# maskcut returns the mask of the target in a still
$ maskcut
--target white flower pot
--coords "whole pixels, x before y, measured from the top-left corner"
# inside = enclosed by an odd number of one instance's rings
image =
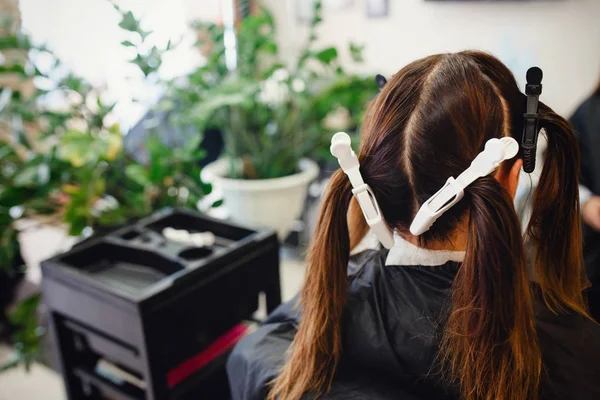
[[[317,177],[319,169],[314,161],[307,159],[301,160],[299,165],[300,173],[284,177],[271,179],[253,180],[230,179],[225,177],[228,171],[229,163],[227,159],[220,159],[203,168],[203,177],[214,185],[215,191],[221,194],[226,208],[232,220],[251,226],[273,228],[277,233],[280,240],[284,240],[291,230],[295,222],[302,212],[308,189],[309,184]]]

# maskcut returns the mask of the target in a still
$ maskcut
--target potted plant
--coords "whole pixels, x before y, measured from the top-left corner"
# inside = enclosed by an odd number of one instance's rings
[[[203,196],[211,192],[211,187],[200,179],[200,164],[203,154],[199,147],[200,136],[192,137],[173,148],[165,145],[159,140],[157,131],[146,143],[147,162],[142,162],[123,151],[123,136],[118,124],[109,123],[114,104],[105,104],[102,93],[84,80],[70,74],[65,75],[60,61],[46,47],[34,45],[25,34],[0,32],[0,49],[4,54],[19,52],[25,54],[10,64],[0,64],[0,326],[10,324],[9,335],[15,350],[14,358],[0,370],[23,363],[27,366],[39,357],[39,339],[44,330],[37,326],[37,308],[39,293],[20,302],[7,316],[5,306],[12,301],[16,287],[25,270],[18,239],[20,224],[26,220],[33,223],[27,229],[49,224],[64,228],[65,234],[81,238],[92,232],[108,230],[164,207],[173,206],[196,208]],[[161,52],[154,50],[147,54],[138,53],[134,60],[145,75],[154,72],[145,65],[156,65],[149,60],[160,56]],[[139,25],[130,12],[121,11],[121,28],[137,32]],[[35,64],[35,55],[41,53],[54,60],[50,68],[40,71]],[[31,83],[26,94],[18,89],[22,82],[30,83],[35,76],[46,84],[43,89]],[[47,101],[48,97],[61,100],[58,108]],[[128,47],[137,47],[125,42]]]
[[[284,239],[303,210],[309,184],[317,177],[319,170],[314,158],[323,154],[332,132],[343,129],[355,129],[364,105],[376,94],[376,84],[346,73],[338,62],[338,51],[334,46],[315,50],[316,28],[321,21],[321,3],[316,1],[314,17],[307,42],[292,68],[288,68],[281,62],[275,36],[275,22],[268,10],[247,17],[240,22],[238,28],[238,66],[235,74],[227,74],[224,58],[225,50],[223,29],[216,25],[207,24],[199,26],[203,34],[201,44],[207,55],[208,63],[188,78],[196,101],[179,116],[186,123],[194,123],[202,132],[209,128],[218,128],[224,136],[225,153],[223,158],[205,167],[205,176],[213,181],[222,194],[225,205],[231,217],[240,222],[274,228],[278,232],[280,239]],[[361,48],[350,44],[350,53],[356,61],[360,61]]]

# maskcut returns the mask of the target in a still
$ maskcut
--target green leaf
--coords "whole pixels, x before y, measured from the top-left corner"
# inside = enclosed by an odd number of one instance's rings
[[[29,201],[28,201],[26,206],[29,210],[33,211],[34,214],[39,215],[48,215],[56,213],[58,209],[57,205],[51,199],[47,198],[35,198]]]
[[[68,76],[64,78],[61,82],[61,86],[65,87],[74,91],[80,94],[84,99],[89,92],[91,92],[92,88],[90,84],[86,82],[82,79],[76,76],[72,75],[68,75]]]
[[[202,183],[201,186],[202,191],[205,195],[211,193],[212,191],[212,185],[209,183]]]
[[[349,47],[350,55],[354,62],[360,63],[364,62],[364,60],[363,53],[365,45],[359,45],[354,43],[350,43]]]
[[[71,195],[69,202],[66,207],[64,215],[64,221],[69,225],[69,235],[74,236],[79,236],[88,225],[88,222],[92,222],[90,218],[91,208],[90,202],[88,199],[88,193],[82,190]]]
[[[126,166],[125,173],[127,177],[138,184],[142,186],[151,185],[152,183],[145,168],[142,165],[136,164]]]
[[[98,149],[98,145],[103,143],[100,141],[95,141],[93,136],[89,132],[84,132],[71,130],[67,132],[60,138],[59,151],[59,156],[62,160],[70,162],[75,167],[80,167],[87,163],[99,160],[100,152],[108,150],[108,146],[102,149]]]
[[[17,187],[35,187],[44,185],[48,183],[50,178],[50,173],[48,165],[43,163],[37,163],[37,161],[34,165],[30,165],[25,167],[18,171],[13,180],[13,184]]]
[[[317,52],[315,56],[318,60],[327,65],[331,64],[334,60],[336,60],[338,56],[338,52],[336,48],[334,47],[330,47]]]
[[[0,227],[2,227],[2,229],[6,229],[5,227],[10,225],[13,221],[12,217],[8,213],[9,208],[8,210],[8,208],[3,210],[0,213]]]
[[[31,195],[31,188],[23,187],[18,187],[13,184],[11,186],[3,187],[2,191],[0,191],[0,207],[4,207],[8,209],[14,206],[18,206],[24,204],[28,199]]]
[[[138,66],[145,76],[147,76],[154,72],[158,71],[162,63],[162,53],[157,47],[153,47],[150,52],[146,55],[137,54],[135,58],[132,60],[130,62]]]
[[[263,78],[267,78],[271,76],[274,72],[275,71],[279,69],[287,67],[285,65],[285,64],[277,62],[272,65],[262,73]]]
[[[262,50],[269,54],[277,54],[278,50],[278,48],[277,44],[273,42],[269,42],[262,46]]]
[[[229,107],[241,108],[252,107],[255,103],[256,94],[259,88],[259,83],[250,81],[225,83],[219,87],[212,90],[211,97],[208,98],[194,106],[190,109],[188,115],[192,121],[196,123],[200,130],[203,130],[211,117],[219,110]]]
[[[129,40],[125,40],[121,42],[121,45],[129,47],[136,47],[136,45],[130,41]]]
[[[145,41],[146,39],[152,32],[148,31],[145,31],[140,28],[137,32],[140,36],[142,39],[142,41]]]
[[[33,46],[28,36],[22,35],[4,35],[0,37],[0,50],[19,49],[25,49],[25,50],[33,48]]]
[[[27,74],[24,66],[19,64],[14,64],[12,65],[0,65],[0,74],[5,73],[15,73],[23,77],[25,77],[29,75]]]
[[[223,200],[221,199],[222,200],[218,200],[212,203],[211,207],[214,208],[219,207],[223,205]]]
[[[72,130],[67,132],[60,137],[58,148],[58,155],[59,159],[69,162],[75,167],[80,167],[87,164],[92,164],[102,160],[109,161],[113,161],[121,154],[122,146],[122,137],[116,124],[107,134],[99,135],[86,132]]]
[[[37,311],[39,305],[40,299],[40,295],[36,294],[29,297],[20,302],[13,312],[9,316],[10,322],[16,325],[25,324],[29,322],[32,317]]]
[[[9,316],[11,323],[15,326],[15,330],[10,338],[14,344],[15,353],[13,358],[9,363],[4,365],[1,369],[14,367],[15,363],[24,365],[27,371],[32,364],[40,359],[40,340],[45,331],[39,327],[37,317],[37,312],[41,297],[39,293],[20,302]]]
[[[70,236],[74,236],[76,237],[81,235],[83,231],[87,226],[87,219],[82,217],[78,217],[78,218],[72,220],[71,219],[69,228],[68,233]]]
[[[112,226],[124,223],[128,220],[124,214],[124,210],[120,207],[119,208],[102,213],[98,219],[98,223],[103,226]]]
[[[120,23],[119,22],[119,27],[128,31],[135,32],[139,29],[139,22],[135,17],[131,11],[127,11],[122,15],[122,19]]]
[[[184,150],[190,155],[198,151],[198,150],[203,139],[203,135],[201,134],[196,134],[187,138],[186,142],[184,145]]]

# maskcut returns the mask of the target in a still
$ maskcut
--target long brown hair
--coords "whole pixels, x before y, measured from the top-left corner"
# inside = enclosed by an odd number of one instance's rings
[[[588,282],[584,272],[582,256],[582,241],[578,180],[580,165],[578,142],[568,122],[545,104],[540,103],[540,127],[545,129],[548,141],[546,158],[538,186],[533,197],[533,213],[527,229],[528,238],[535,244],[535,252],[533,262],[537,282],[541,290],[544,302],[550,309],[559,312],[571,310],[587,316],[587,311],[581,290],[587,286]],[[523,111],[526,106],[526,98],[519,90],[513,75],[499,60],[485,53],[473,52],[464,53],[475,59],[483,73],[493,80],[510,106],[510,116],[513,135],[518,139],[523,129]]]
[[[511,135],[520,140],[525,100],[509,70],[497,59],[478,51],[430,56],[412,63],[397,73],[386,85],[367,111],[363,129],[363,140],[359,157],[362,175],[373,191],[386,221],[398,234],[407,235],[410,224],[420,205],[443,186],[448,177],[460,175],[483,148],[488,139]],[[439,351],[440,366],[448,380],[459,387],[463,398],[469,400],[484,399],[537,398],[542,375],[541,353],[536,339],[532,296],[527,276],[521,230],[510,196],[493,177],[483,177],[467,188],[464,199],[438,219],[431,229],[419,238],[421,245],[448,239],[459,223],[468,217],[468,240],[466,256],[453,283],[452,297]],[[350,183],[340,170],[334,174],[324,197],[321,213],[307,261],[307,277],[301,293],[302,318],[285,364],[269,395],[269,399],[298,400],[306,391],[321,395],[330,387],[342,350],[342,323],[347,291],[347,267],[350,249],[366,233],[366,225],[352,196]],[[582,259],[577,186],[578,166],[578,148],[568,124],[543,104],[541,111],[549,141],[547,158],[534,201],[534,214],[528,232],[538,245],[535,261],[536,276],[545,300],[555,310],[573,310],[586,313],[581,293],[584,280],[581,274]]]

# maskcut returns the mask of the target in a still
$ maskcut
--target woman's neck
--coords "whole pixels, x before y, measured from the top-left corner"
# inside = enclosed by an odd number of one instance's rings
[[[441,251],[466,251],[468,239],[468,218],[463,218],[463,220],[458,224],[456,229],[452,232],[446,240],[440,241],[434,241],[430,242],[425,245],[421,244],[418,237],[410,234],[400,234],[403,239],[416,246],[430,250]]]

